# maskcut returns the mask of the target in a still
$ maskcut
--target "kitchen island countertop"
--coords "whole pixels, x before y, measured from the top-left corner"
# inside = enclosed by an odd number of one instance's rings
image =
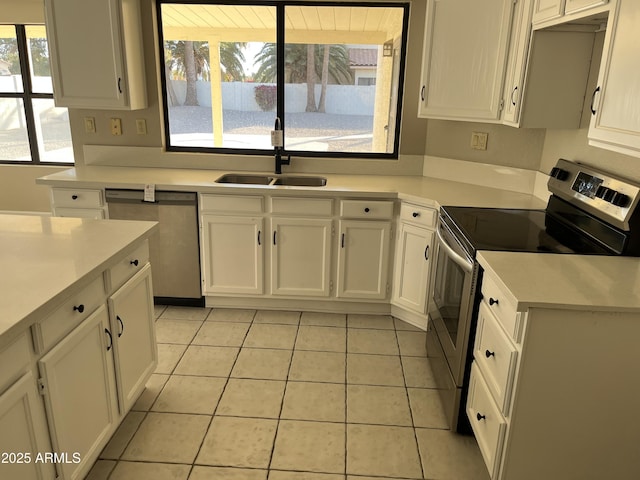
[[[44,314],[73,292],[79,282],[91,280],[101,274],[125,250],[149,237],[157,226],[156,222],[80,219],[30,215],[0,215],[0,264],[2,268],[0,275],[0,288],[3,300],[0,304],[0,346],[14,334],[26,329],[35,319]]]

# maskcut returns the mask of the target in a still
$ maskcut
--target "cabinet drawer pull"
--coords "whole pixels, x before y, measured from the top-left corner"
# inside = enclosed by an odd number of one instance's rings
[[[118,316],[116,317],[120,325],[120,330],[118,334],[118,338],[120,338],[122,335],[124,331],[124,325],[122,319]]]
[[[75,195],[75,194],[71,196],[72,200],[76,200],[78,199],[78,195]]]
[[[477,413],[476,417],[478,421],[480,421],[486,419],[486,416],[484,415],[479,414],[481,413]]]
[[[108,335],[109,339],[109,344],[107,347],[107,351],[110,351],[113,346],[113,339],[111,333],[108,329],[105,328],[104,330],[107,335]]]
[[[499,303],[498,299],[490,298],[489,301],[489,305],[493,306],[495,304],[499,304]]]
[[[84,304],[81,304],[77,306],[73,306],[73,310],[79,312],[79,313],[83,313],[85,309],[85,308]]]
[[[413,218],[416,218],[420,216],[420,213],[418,212],[413,212],[412,214]]]
[[[135,260],[130,261],[130,264],[136,266],[136,268],[139,264],[139,260],[137,259],[133,259]]]
[[[368,207],[364,208],[364,212],[367,213],[371,212],[370,211],[370,209],[371,208]]]
[[[485,354],[486,358],[490,358],[491,356],[495,356],[495,352],[491,352],[491,351],[487,349],[485,352]]]

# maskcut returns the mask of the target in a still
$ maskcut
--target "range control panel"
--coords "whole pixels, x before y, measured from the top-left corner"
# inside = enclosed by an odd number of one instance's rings
[[[640,187],[634,183],[616,176],[582,164],[559,159],[555,167],[551,170],[548,185],[550,192],[623,230],[629,230],[629,221],[637,207],[640,196]]]

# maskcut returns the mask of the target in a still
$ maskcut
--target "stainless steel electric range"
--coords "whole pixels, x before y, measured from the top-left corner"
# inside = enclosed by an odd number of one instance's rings
[[[427,334],[427,350],[451,429],[463,433],[470,433],[465,407],[478,311],[482,270],[475,258],[477,250],[536,252],[550,254],[617,255],[640,256],[640,189],[637,184],[584,165],[560,159],[551,172],[548,187],[551,194],[545,210],[505,209],[443,206],[440,210],[437,233],[437,255],[432,293],[429,303],[429,318]]]

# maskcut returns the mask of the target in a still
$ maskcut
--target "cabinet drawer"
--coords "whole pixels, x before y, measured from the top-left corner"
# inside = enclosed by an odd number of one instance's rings
[[[127,255],[119,262],[108,270],[110,290],[110,292],[114,292],[146,264],[149,262],[149,248],[148,241],[145,242]]]
[[[436,220],[436,211],[433,209],[419,206],[411,204],[403,203],[400,208],[400,217],[402,221],[413,223],[424,226],[431,227],[435,226]]]
[[[508,334],[514,341],[519,342],[521,337],[523,324],[522,315],[516,309],[514,302],[509,294],[504,291],[490,275],[485,275],[482,284],[482,288],[483,302],[486,302],[490,310]]]
[[[82,218],[105,219],[105,210],[103,209],[79,208],[61,207],[54,207],[54,215],[58,217],[75,217]]]
[[[482,371],[487,384],[503,414],[508,416],[508,408],[518,352],[496,320],[486,303],[481,303],[479,312],[477,333],[475,342],[474,353],[475,361]]]
[[[271,211],[275,214],[309,216],[322,216],[327,217],[333,215],[333,200],[328,198],[307,198],[285,197],[271,197]]]
[[[104,203],[102,190],[76,189],[52,188],[52,196],[54,207],[96,208],[97,207],[102,207]]]
[[[200,208],[201,212],[214,212],[226,214],[243,213],[251,214],[263,212],[263,196],[221,195],[200,195]]]
[[[50,315],[48,316],[39,323],[39,327],[44,351],[48,350],[51,347],[65,335],[78,325],[102,304],[105,302],[105,290],[103,276],[101,275],[83,289],[70,297]]]
[[[0,394],[5,390],[26,371],[31,359],[32,345],[30,333],[26,330],[0,351]]]
[[[478,368],[477,364],[473,363],[471,372],[469,392],[466,411],[478,444],[491,478],[496,478],[496,471],[499,466],[507,424],[493,400],[483,377]]]
[[[394,201],[378,201],[356,200],[343,200],[340,204],[340,214],[342,217],[375,219],[389,219],[393,217]]]

